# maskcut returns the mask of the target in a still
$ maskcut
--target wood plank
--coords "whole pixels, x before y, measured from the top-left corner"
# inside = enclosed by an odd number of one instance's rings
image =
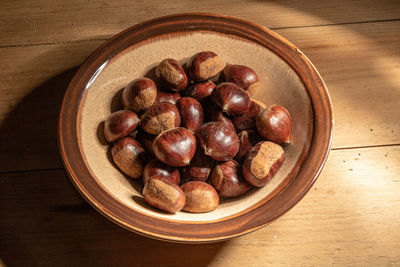
[[[369,148],[333,151],[321,176],[306,197],[295,207],[281,218],[264,228],[255,232],[226,242],[201,245],[172,244],[154,240],[131,233],[115,225],[100,215],[83,200],[62,171],[50,171],[7,174],[0,175],[0,227],[0,257],[6,266],[83,266],[87,265],[104,266],[189,266],[265,266],[270,264],[289,265],[354,265],[358,266],[395,265],[400,261],[400,168],[400,145],[391,147]]]
[[[396,123],[398,119],[398,104],[400,100],[400,67],[399,63],[400,49],[400,36],[398,32],[400,22],[377,23],[280,30],[278,32],[293,42],[308,55],[325,79],[333,100],[336,126],[333,147],[338,148],[342,147],[400,144],[400,124]],[[0,148],[0,171],[5,171],[62,167],[60,162],[54,159],[59,158],[56,143],[56,128],[59,105],[65,89],[73,73],[70,69],[80,64],[89,53],[103,41],[88,41],[30,47],[0,48],[0,57],[5,67],[0,74],[0,140],[7,140]]]
[[[279,30],[278,32],[290,40],[306,54],[317,68],[324,79],[331,95],[334,108],[335,128],[333,147],[354,147],[372,145],[400,144],[400,122],[398,124],[400,96],[400,22],[387,22],[359,25],[342,25],[327,27]]]
[[[77,43],[34,47],[23,47],[0,49],[0,58],[8,67],[3,69],[0,75],[0,139],[3,143],[0,147],[0,171],[21,170],[48,168],[62,168],[57,147],[57,123],[61,102],[67,87],[77,67],[91,51],[101,44],[101,41],[86,41]]]
[[[192,2],[177,0],[167,1],[169,3],[149,1],[137,1],[121,0],[117,2],[102,1],[82,1],[78,0],[64,1],[52,1],[48,0],[36,1],[3,1],[0,11],[0,46],[64,42],[77,40],[107,38],[133,25],[149,19],[174,13],[193,12],[209,12],[230,15],[253,21],[270,28],[295,27],[326,24],[344,23],[377,20],[400,19],[400,1],[386,0],[380,1],[366,0],[348,1],[344,0],[326,1],[275,1],[271,2],[257,1],[224,0],[220,1],[207,0]]]

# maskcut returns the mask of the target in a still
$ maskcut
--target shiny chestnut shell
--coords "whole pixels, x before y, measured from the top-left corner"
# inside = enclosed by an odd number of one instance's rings
[[[195,99],[191,97],[183,97],[177,102],[177,106],[180,113],[182,126],[186,128],[195,133],[196,132],[200,129],[204,122],[204,117],[202,105]]]
[[[211,51],[204,51],[196,54],[191,57],[187,65],[187,72],[191,79],[196,82],[201,82],[209,79],[215,76],[221,72],[224,66],[222,60],[218,55]]]
[[[121,171],[130,177],[136,179],[141,177],[146,159],[146,155],[144,150],[138,141],[130,137],[124,137],[114,144],[111,150],[111,154],[114,162],[118,167]]]
[[[218,207],[219,203],[219,198],[218,194],[214,188],[210,185],[204,182],[198,181],[191,181],[182,185],[181,187],[186,197],[186,202],[183,208],[184,211],[195,213],[209,212],[214,210]]]
[[[122,104],[125,109],[133,110],[135,112],[139,112],[148,108],[153,105],[156,99],[157,93],[157,88],[155,83],[151,79],[147,78],[138,78],[129,83],[124,89],[121,98]]]
[[[156,137],[153,143],[153,150],[156,157],[162,162],[170,166],[177,167],[182,167],[188,165],[193,157],[195,153],[196,149],[196,139],[192,133],[188,129],[181,127],[168,130],[161,133]]]
[[[266,108],[266,107],[263,103],[253,100],[251,100],[249,111],[241,115],[233,117],[232,121],[237,131],[244,131],[242,130],[250,129],[256,126],[256,117],[262,110]]]
[[[214,121],[217,122],[221,122],[232,128],[235,132],[236,130],[233,123],[229,117],[225,116],[220,107],[210,100],[210,97],[203,100],[203,104],[206,120],[208,122]]]
[[[140,120],[139,119],[136,113],[128,110],[120,110],[113,113],[109,115],[105,121],[104,128],[104,134],[106,138],[109,142],[114,142],[121,138],[126,136],[135,130]]]
[[[140,125],[143,130],[150,134],[156,135],[166,130],[174,128],[180,126],[181,120],[180,114],[176,106],[170,103],[166,102],[160,102],[162,103],[157,103],[145,111],[145,113],[141,116],[141,120]]]
[[[164,164],[161,162],[157,160],[152,160],[145,165],[143,172],[143,183],[146,184],[151,178],[156,177],[162,177],[167,181],[173,184],[175,184],[179,185],[180,183],[180,174],[178,169]]]
[[[221,81],[232,82],[236,84],[245,90],[247,90],[254,91],[253,87],[254,88],[258,85],[259,79],[255,71],[249,67],[247,66],[235,64],[226,64],[226,65],[222,72],[221,71],[220,79]]]
[[[224,115],[222,111],[217,111],[212,114],[210,114],[210,119],[211,121],[220,122],[231,128],[235,133],[236,131],[236,129],[232,121],[233,120],[231,120],[225,116]]]
[[[212,81],[208,80],[200,83],[195,83],[189,86],[186,90],[186,95],[194,98],[199,101],[200,101],[211,95],[216,86]]]
[[[263,186],[271,180],[281,167],[284,161],[285,157],[285,153],[282,147],[275,143],[268,141],[261,141],[251,148],[248,152],[245,160],[243,166],[243,175],[247,182],[254,186],[259,187]]]
[[[188,79],[186,74],[181,64],[176,60],[171,58],[167,58],[160,62],[160,64],[156,67],[155,74],[157,78],[164,87],[170,90],[175,91],[182,91],[187,87],[188,83]]]
[[[157,103],[164,102],[168,102],[175,105],[177,101],[181,98],[181,95],[178,93],[170,93],[159,91],[157,91],[157,96],[155,102]]]
[[[229,114],[236,116],[243,114],[249,111],[250,105],[250,98],[248,94],[241,88],[235,84],[229,82],[225,82],[219,84],[213,91],[211,97],[212,101],[220,107],[221,107],[223,111]]]
[[[186,202],[186,197],[184,193],[180,187],[176,184],[172,184],[167,181],[162,177],[158,177],[149,180],[145,185],[143,191],[144,200],[150,205],[161,210],[171,213],[175,213],[181,210],[184,206]]]
[[[253,144],[250,139],[249,132],[247,131],[240,131],[242,132],[238,133],[239,143],[239,150],[235,158],[237,161],[241,162],[244,160],[247,153],[253,146],[255,143]]]
[[[148,133],[141,129],[139,129],[136,134],[136,135],[135,139],[140,142],[143,147],[146,151],[147,152],[151,154],[154,154],[153,147],[152,147],[154,139],[156,138],[156,135],[153,135]]]
[[[243,178],[242,173],[242,169],[241,165],[237,162],[233,160],[230,160],[225,162],[219,163],[216,165],[211,175],[212,183],[220,196],[227,197],[237,197],[243,195],[251,189],[251,185]]]
[[[203,149],[199,146],[198,146],[195,154],[189,165],[181,168],[181,175],[183,180],[188,181],[206,181],[208,178],[212,170],[212,168],[214,164],[214,159],[206,155],[205,154]]]
[[[266,139],[279,144],[286,143],[290,143],[291,132],[292,124],[292,119],[290,114],[287,109],[279,105],[272,105],[260,112],[256,117],[256,126],[258,131],[260,135]]]
[[[220,122],[210,122],[203,125],[198,134],[199,140],[201,146],[204,150],[206,155],[208,155],[218,161],[225,161],[230,159],[234,157],[237,153],[239,149],[239,141],[237,136],[234,130],[228,126]]]

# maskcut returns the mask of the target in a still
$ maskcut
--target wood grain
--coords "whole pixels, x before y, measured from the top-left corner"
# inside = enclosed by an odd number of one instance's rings
[[[384,22],[359,25],[344,25],[326,27],[308,28],[293,30],[283,30],[277,31],[298,46],[309,58],[317,68],[327,84],[334,105],[335,121],[335,137],[333,143],[334,148],[365,146],[372,145],[400,144],[400,123],[396,123],[393,119],[399,116],[400,88],[400,22]],[[329,38],[321,38],[321,36],[329,36]]]
[[[91,39],[104,39],[140,22],[157,17],[175,13],[196,12],[209,12],[230,15],[250,20],[270,28],[296,27],[326,24],[345,23],[376,20],[400,19],[400,2],[387,0],[381,1],[366,0],[348,1],[344,0],[328,1],[280,1],[268,2],[256,0],[248,1],[232,0],[214,1],[210,0],[194,1],[187,1],[173,0],[166,2],[138,1],[120,0],[116,2],[104,1],[89,1],[74,0],[66,2],[61,0],[51,1],[30,2],[22,0],[16,1],[3,1],[0,15],[0,45],[5,46],[64,42]]]
[[[1,90],[0,105],[0,140],[3,140],[0,149],[0,171],[24,170],[50,168],[62,168],[57,147],[57,121],[62,99],[69,83],[77,67],[94,48],[101,44],[97,41],[90,41],[80,43],[33,47],[4,48],[0,50],[0,58],[8,67],[3,69],[0,74],[0,86]]]
[[[285,215],[270,225],[256,232],[226,242],[201,245],[187,245],[167,243],[146,238],[129,232],[110,222],[100,215],[83,200],[75,190],[63,171],[28,172],[0,175],[0,213],[5,214],[0,221],[0,257],[8,266],[48,266],[57,264],[57,266],[86,265],[107,266],[118,263],[119,266],[128,266],[134,262],[136,266],[183,266],[187,265],[196,266],[256,266],[272,264],[293,265],[394,265],[400,261],[400,198],[398,193],[400,189],[400,146],[368,148],[333,151],[322,174],[313,188],[300,203]]]
[[[277,31],[305,52],[317,68],[326,82],[334,104],[335,122],[334,148],[394,144],[400,144],[400,123],[392,123],[398,116],[398,104],[400,100],[400,67],[398,63],[400,55],[400,37],[398,33],[400,21],[376,23],[281,30]],[[70,69],[80,64],[102,41],[73,42],[75,43],[0,49],[0,56],[7,67],[0,74],[0,87],[2,91],[0,101],[0,138],[7,141],[0,148],[0,171],[52,168],[60,168],[61,164],[58,160],[58,154],[55,135],[59,105],[66,87],[74,72]],[[322,39],[321,36],[330,36]]]
[[[391,0],[379,1],[366,0],[298,1],[244,1],[234,0],[185,2],[180,0],[162,1],[135,1],[119,0],[111,2],[103,0],[39,1],[2,1],[0,12],[0,56],[3,68],[0,73],[0,167],[0,237],[0,266],[83,266],[87,265],[152,266],[206,266],[326,265],[397,266],[400,262],[399,147],[400,139],[398,117],[399,90],[400,86],[399,63],[400,47],[399,36],[400,2]],[[179,12],[213,12],[236,16],[273,28],[305,52],[321,73],[331,93],[335,111],[336,126],[334,149],[322,174],[313,188],[299,204],[277,221],[254,233],[223,243],[190,246],[160,242],[130,233],[108,221],[91,208],[78,194],[62,171],[15,172],[30,169],[61,168],[56,145],[56,128],[59,105],[65,89],[77,66],[104,40],[128,27],[151,18]],[[342,149],[345,147],[365,147],[356,149]]]

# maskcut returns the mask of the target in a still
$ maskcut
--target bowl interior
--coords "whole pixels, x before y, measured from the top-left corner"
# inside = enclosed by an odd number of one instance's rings
[[[281,58],[273,52],[263,46],[238,37],[215,32],[199,31],[193,32],[178,33],[171,35],[163,35],[132,46],[106,60],[93,75],[86,87],[80,105],[78,116],[78,140],[86,164],[100,186],[119,202],[133,210],[149,216],[171,221],[190,222],[207,222],[235,216],[261,205],[276,195],[296,174],[307,152],[312,137],[313,121],[313,113],[310,98],[302,82],[294,70]],[[113,164],[110,155],[109,146],[105,140],[103,133],[103,122],[110,113],[122,108],[120,104],[120,97],[122,90],[131,80],[144,76],[163,59],[169,57],[177,59],[184,63],[191,55],[204,50],[210,50],[215,52],[226,62],[250,66],[255,70],[260,79],[260,87],[253,97],[267,104],[279,104],[285,106],[292,115],[293,123],[291,144],[285,147],[286,159],[281,169],[265,187],[253,189],[242,197],[233,199],[223,200],[217,210],[208,213],[196,214],[181,212],[173,215],[160,212],[150,207],[144,202],[141,194],[142,188],[140,184],[122,174]]]

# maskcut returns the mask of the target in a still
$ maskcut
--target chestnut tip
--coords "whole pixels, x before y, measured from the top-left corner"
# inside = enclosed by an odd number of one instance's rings
[[[213,154],[213,150],[211,148],[207,148],[207,147],[201,144],[201,148],[203,149],[205,155],[210,156]]]
[[[287,136],[289,137],[281,144],[284,146],[289,145],[291,142],[291,136]]]

